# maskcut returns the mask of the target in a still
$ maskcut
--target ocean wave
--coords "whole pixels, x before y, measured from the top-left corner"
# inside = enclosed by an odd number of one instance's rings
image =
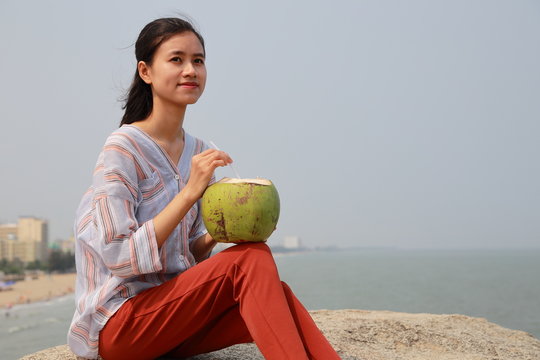
[[[47,318],[42,321],[42,323],[46,324],[55,323],[59,323],[60,321],[60,319],[52,317],[48,318]]]
[[[35,328],[39,326],[39,323],[34,323],[30,324],[26,324],[9,328],[7,332],[10,334],[12,334],[28,330]]]
[[[17,304],[12,307],[9,311],[14,312],[20,310],[32,309],[36,309],[53,306],[53,305],[66,302],[74,299],[74,293],[69,294],[58,297],[48,300],[33,302],[25,304]]]
[[[55,323],[59,323],[62,321],[61,320],[55,317],[47,317],[49,318],[45,318],[38,322],[29,323],[11,327],[7,329],[7,333],[12,334],[13,334],[33,329],[37,328],[43,325],[51,324]]]

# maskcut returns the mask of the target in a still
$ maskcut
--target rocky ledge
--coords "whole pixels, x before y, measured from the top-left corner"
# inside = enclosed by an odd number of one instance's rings
[[[344,360],[456,360],[504,360],[508,359],[533,360],[540,359],[540,340],[525,332],[507,329],[482,319],[459,315],[412,314],[381,311],[342,310],[331,311],[319,310],[310,312],[320,328]],[[212,353],[196,356],[189,360],[215,360],[264,359],[254,344],[243,344]],[[67,346],[63,345],[48,349],[24,357],[20,360],[74,360],[78,359],[69,350]]]

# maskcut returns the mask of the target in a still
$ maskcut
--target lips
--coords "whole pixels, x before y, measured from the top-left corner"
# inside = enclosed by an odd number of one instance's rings
[[[199,86],[198,83],[194,82],[183,82],[185,83],[180,83],[181,88],[182,87],[191,88],[195,88]]]

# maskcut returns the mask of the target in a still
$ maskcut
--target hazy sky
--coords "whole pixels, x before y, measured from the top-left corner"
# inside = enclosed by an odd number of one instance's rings
[[[308,246],[391,246],[409,248],[540,247],[540,1],[430,1],[155,1],[5,1],[0,2],[0,86],[1,152],[0,222],[14,222],[21,214],[49,219],[51,240],[70,237],[75,209],[90,180],[96,158],[108,134],[118,126],[122,113],[120,99],[135,70],[133,42],[144,25],[157,17],[187,14],[194,20],[206,40],[208,79],[205,95],[186,114],[185,129],[193,135],[214,142],[233,157],[236,168],[243,177],[266,177],[275,182],[281,197],[281,218],[270,244],[278,245],[286,235],[299,235]],[[216,176],[234,176],[230,169],[220,169]]]

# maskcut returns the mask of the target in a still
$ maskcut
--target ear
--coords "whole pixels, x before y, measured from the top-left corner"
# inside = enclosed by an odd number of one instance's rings
[[[150,73],[150,69],[148,65],[143,61],[139,61],[137,65],[137,67],[139,75],[144,82],[148,84],[150,84],[152,83]]]

